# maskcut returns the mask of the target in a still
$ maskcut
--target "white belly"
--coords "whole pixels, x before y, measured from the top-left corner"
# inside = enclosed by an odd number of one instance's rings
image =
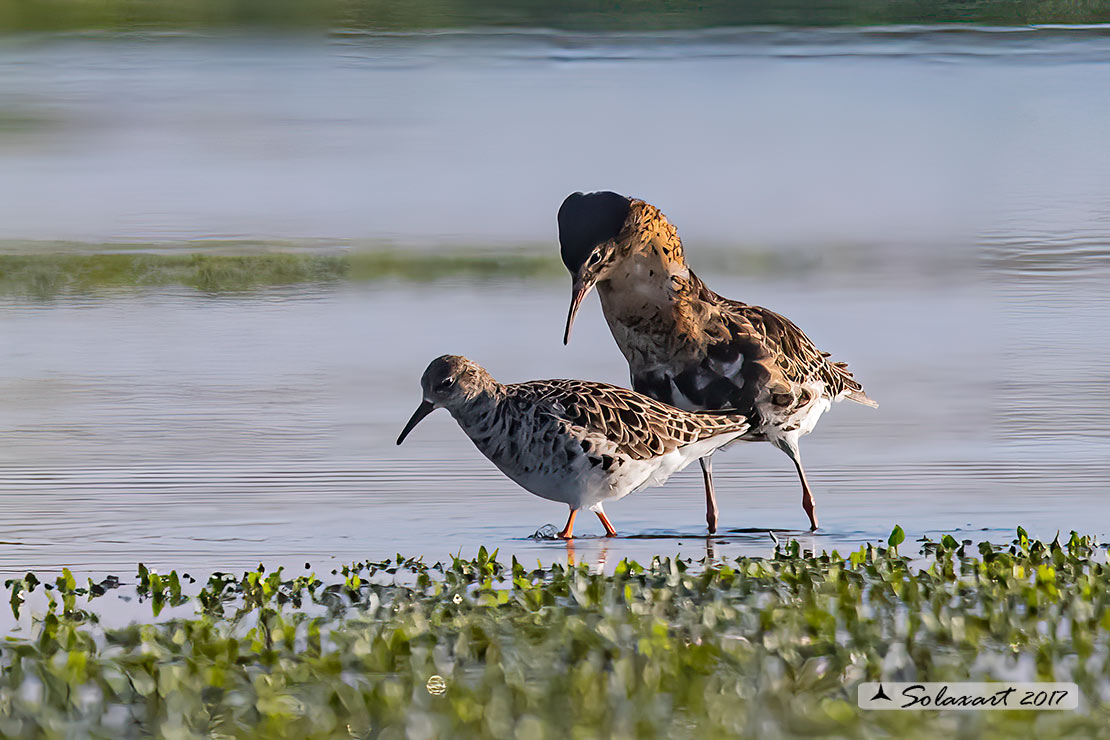
[[[814,400],[803,408],[787,416],[776,417],[769,415],[768,421],[764,423],[761,431],[769,441],[787,438],[796,439],[812,432],[821,416],[830,409],[832,400],[826,396],[818,395]]]
[[[625,462],[611,481],[612,489],[606,499],[616,500],[647,487],[663,484],[674,474],[684,469],[693,462],[737,440],[743,435],[739,432],[725,435],[721,435],[695,443],[649,460]]]
[[[566,504],[574,509],[590,508],[607,501],[614,501],[647,487],[664,484],[674,473],[681,471],[691,463],[737,440],[742,435],[738,432],[713,437],[647,460],[623,459],[615,469],[605,472],[598,466],[591,466],[584,455],[578,458],[571,464],[522,464],[520,459],[505,461],[489,458],[505,475],[531,493],[542,498]]]

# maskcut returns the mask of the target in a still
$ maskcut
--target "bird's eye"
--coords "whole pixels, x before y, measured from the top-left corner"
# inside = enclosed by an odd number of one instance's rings
[[[450,387],[451,383],[451,378],[445,378],[436,384],[432,389],[438,392],[446,391]]]

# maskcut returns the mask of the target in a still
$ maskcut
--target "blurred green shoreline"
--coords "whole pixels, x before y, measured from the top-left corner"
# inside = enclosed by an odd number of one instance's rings
[[[260,251],[252,253],[225,253],[189,248],[171,254],[132,250],[95,253],[56,251],[37,254],[0,254],[0,294],[48,297],[57,295],[129,288],[145,288],[179,285],[205,292],[241,291],[265,287],[310,283],[359,282],[378,280],[432,281],[453,276],[474,278],[514,276],[523,278],[558,275],[562,268],[555,255],[545,256],[534,251],[494,253],[463,249],[437,252],[416,252],[388,249],[342,252],[326,249],[315,251]]]
[[[830,0],[819,4],[795,0],[760,2],[753,0],[706,0],[696,3],[681,3],[670,0],[629,0],[614,2],[571,0],[560,3],[544,3],[533,0],[412,0],[402,3],[379,0],[79,0],[0,0],[0,32],[41,31],[233,28],[322,29],[336,28],[391,31],[485,27],[508,27],[605,30],[653,30],[765,25],[774,26],[845,26],[949,23],[990,25],[1081,24],[1110,22],[1110,3],[1100,0],[940,0],[928,3],[917,0]]]
[[[170,244],[113,244],[93,245],[58,242],[0,242],[0,295],[48,297],[106,291],[181,286],[212,293],[240,291],[297,284],[364,283],[383,281],[428,282],[456,278],[471,280],[498,279],[549,280],[567,277],[553,244],[529,244],[513,247],[442,246],[422,247],[375,244],[343,247],[323,242],[205,241]],[[720,271],[764,274],[805,271],[817,267],[812,259],[791,253],[742,250],[712,250],[700,261],[703,266]]]

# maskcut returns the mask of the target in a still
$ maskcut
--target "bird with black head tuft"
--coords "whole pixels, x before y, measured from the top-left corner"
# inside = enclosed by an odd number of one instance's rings
[[[574,278],[571,303],[563,341],[567,345],[575,316],[582,302],[602,273],[615,257],[611,249],[606,249],[605,245],[615,245],[615,241],[626,221],[631,207],[631,200],[612,192],[581,193],[577,192],[567,197],[559,210],[558,220],[562,261]]]
[[[660,210],[644,201],[609,192],[578,193],[567,196],[558,213],[561,256],[572,278],[572,298],[564,335],[565,344],[583,299],[596,287],[608,326],[629,365],[634,390],[686,411],[725,411],[742,415],[752,423],[743,440],[770,442],[791,457],[802,485],[802,504],[813,531],[818,528],[815,501],[801,461],[798,438],[809,433],[834,401],[845,399],[876,407],[844,363],[832,361],[790,320],[768,309],[724,298],[713,292],[689,269],[677,231]],[[716,531],[718,511],[712,476],[711,455],[700,458],[704,478],[709,532]]]

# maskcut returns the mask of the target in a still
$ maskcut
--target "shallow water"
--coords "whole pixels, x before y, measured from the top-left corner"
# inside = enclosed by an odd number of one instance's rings
[[[68,565],[82,570],[128,571],[137,560],[162,568],[228,569],[257,563],[348,560],[414,551],[436,558],[485,545],[532,558],[563,556],[564,545],[526,539],[539,526],[565,517],[563,508],[524,493],[481,458],[444,411],[427,419],[401,448],[393,443],[419,396],[417,379],[426,361],[442,351],[467,352],[504,380],[573,375],[622,383],[624,370],[594,304],[588,307],[570,348],[558,345],[566,285],[552,282],[518,284],[296,288],[226,298],[177,292],[31,303],[6,301],[4,326],[14,348],[0,378],[4,400],[0,485],[4,515],[0,568],[10,572]],[[1005,364],[1019,358],[1028,316],[1007,314],[1007,296],[993,298],[974,282],[886,290],[823,286],[816,280],[753,281],[729,277],[715,281],[722,291],[779,307],[809,329],[820,345],[851,361],[881,409],[839,404],[802,447],[818,496],[823,533],[802,540],[829,549],[883,536],[898,522],[914,534],[944,530],[1000,539],[1018,523],[1040,531],[1076,528],[1103,534],[1102,514],[1109,475],[1106,430],[1075,389],[1090,386],[1096,403],[1102,369],[1080,351],[1058,355],[1073,375],[1062,385],[1041,384],[1038,369]],[[790,461],[767,445],[744,445],[717,456],[716,467],[723,514],[717,554],[770,547],[766,529],[797,529],[805,523]],[[608,508],[625,540],[578,542],[579,557],[706,553],[699,473],[693,470]],[[990,317],[990,334],[966,325],[969,315]],[[595,535],[601,528],[586,516],[579,532]],[[1087,319],[1088,338],[1106,326]],[[393,326],[398,315],[406,317],[406,333]],[[1075,310],[1072,294],[1056,310]]]
[[[616,36],[537,33],[347,36],[279,43],[264,39],[26,37],[1,42],[0,235],[12,250],[35,251],[47,240],[174,242],[200,238],[394,240],[401,248],[554,243],[554,210],[570,190],[610,187],[652,199],[678,224],[694,268],[721,294],[780,310],[854,370],[881,407],[839,404],[802,443],[823,526],[816,536],[795,531],[806,522],[790,461],[768,445],[739,446],[716,457],[723,532],[705,539],[700,475],[695,469],[607,508],[622,537],[608,542],[588,516],[574,545],[528,539],[544,523],[562,523],[566,510],[517,489],[477,453],[444,411],[426,420],[401,448],[393,440],[419,399],[418,378],[430,358],[445,352],[466,353],[504,381],[571,376],[626,383],[626,371],[592,298],[580,316],[570,348],[560,345],[569,281],[511,277],[309,284],[219,294],[172,287],[41,297],[0,295],[0,571],[130,572],[138,560],[161,569],[228,570],[264,562],[315,566],[401,552],[436,559],[482,546],[531,558],[609,559],[767,551],[772,528],[821,550],[885,537],[896,522],[912,537],[944,531],[1002,540],[1020,523],[1038,537],[1073,529],[1106,537],[1105,498],[1110,487],[1110,373],[1104,359],[1110,346],[1110,151],[1105,146],[1110,100],[1090,93],[1110,77],[1110,42],[1104,30],[962,32],[882,31],[717,32]],[[753,255],[787,255],[768,268]]]

